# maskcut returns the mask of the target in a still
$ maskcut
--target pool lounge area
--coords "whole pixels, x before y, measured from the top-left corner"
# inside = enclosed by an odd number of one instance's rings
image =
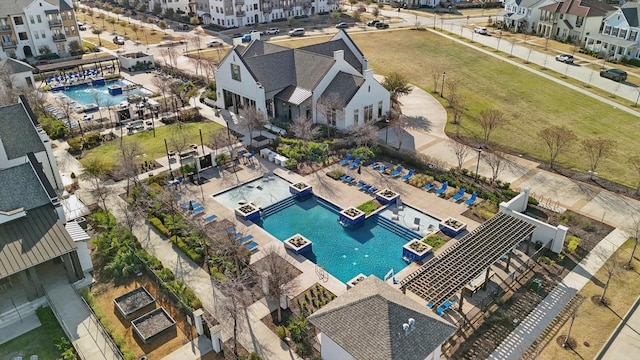
[[[65,96],[81,106],[85,106],[98,103],[102,107],[117,105],[123,101],[126,101],[128,96],[133,95],[145,96],[151,94],[152,92],[130,81],[122,79],[104,81],[104,79],[100,82],[92,81],[88,83],[84,83],[70,86],[64,86],[51,89]],[[121,91],[114,91],[117,87]]]

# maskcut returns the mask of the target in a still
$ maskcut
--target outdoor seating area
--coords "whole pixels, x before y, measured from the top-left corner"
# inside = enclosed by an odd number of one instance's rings
[[[45,83],[50,86],[54,91],[63,90],[65,87],[77,85],[90,83],[95,85],[94,81],[100,81],[104,82],[104,78],[102,78],[102,74],[101,70],[91,69],[93,70],[84,70],[83,72],[73,71],[75,72],[64,73],[61,75],[52,75],[45,78]]]

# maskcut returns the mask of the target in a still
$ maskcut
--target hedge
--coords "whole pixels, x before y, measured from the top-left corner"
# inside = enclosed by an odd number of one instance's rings
[[[170,233],[169,231],[162,222],[161,220],[156,217],[150,217],[149,220],[150,224],[154,226],[158,231],[167,237],[170,237]]]
[[[170,238],[171,242],[180,250],[192,260],[198,264],[202,264],[202,256],[189,247],[189,245],[185,243],[181,237],[177,236],[174,236]]]

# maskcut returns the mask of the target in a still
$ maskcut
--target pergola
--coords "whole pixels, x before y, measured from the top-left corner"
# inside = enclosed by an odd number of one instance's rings
[[[111,61],[114,68],[116,67],[114,62],[118,58],[109,54],[99,56],[72,60],[52,63],[48,64],[43,64],[35,66],[39,71],[41,73],[53,72],[54,71],[72,69],[77,67],[81,68],[85,65],[94,64],[100,64],[103,62]]]
[[[531,241],[531,237],[537,226],[505,213],[499,213],[465,236],[457,243],[447,249],[441,254],[429,260],[417,270],[401,281],[401,288],[403,292],[410,291],[436,306],[441,305],[486,269],[486,277],[488,277],[490,266],[502,256],[508,253],[510,262],[511,250],[523,240]]]

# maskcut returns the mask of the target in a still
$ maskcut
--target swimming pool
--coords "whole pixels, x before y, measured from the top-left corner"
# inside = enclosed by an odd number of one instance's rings
[[[268,176],[268,178],[264,177],[250,181],[228,190],[213,195],[214,199],[230,209],[234,209],[245,203],[252,203],[258,207],[263,208],[291,196],[289,192],[289,182],[275,175]]]
[[[376,214],[367,219],[364,224],[355,228],[344,228],[338,223],[339,212],[338,208],[318,198],[312,196],[305,200],[295,200],[292,205],[262,219],[256,223],[282,242],[298,232],[313,242],[313,251],[303,254],[311,261],[319,265],[339,280],[345,283],[361,273],[367,276],[373,274],[382,279],[392,269],[397,273],[408,265],[402,258],[402,247],[407,241],[420,236],[408,230],[400,232],[389,230],[379,222],[385,221]]]
[[[143,96],[151,94],[151,91],[143,88],[138,88],[126,91],[119,95],[110,95],[108,91],[108,86],[113,85],[118,85],[124,87],[134,84],[130,81],[119,79],[114,80],[106,81],[105,85],[95,86],[88,84],[74,86],[62,91],[64,94],[76,102],[81,105],[95,104],[99,101],[99,106],[104,107],[111,105],[116,105],[126,100],[128,95],[134,95],[132,94]],[[97,94],[98,100],[97,102],[93,95]]]

